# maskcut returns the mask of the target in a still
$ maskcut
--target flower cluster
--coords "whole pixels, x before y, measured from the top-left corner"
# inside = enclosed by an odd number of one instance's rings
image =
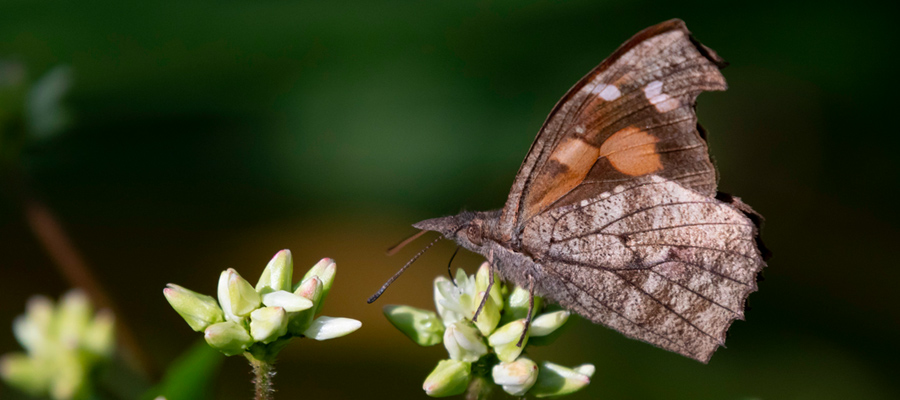
[[[0,375],[6,383],[34,396],[49,396],[55,400],[84,399],[91,395],[90,375],[97,365],[110,359],[114,350],[114,317],[110,312],[103,310],[92,316],[92,308],[83,292],[73,290],[64,295],[57,306],[49,299],[42,296],[35,296],[28,301],[25,314],[14,319],[13,328],[15,336],[26,352],[5,354],[0,361]]]
[[[535,296],[532,323],[527,327],[526,320],[531,297],[528,291],[519,287],[512,288],[500,282],[499,275],[495,275],[495,282],[490,291],[486,293],[490,277],[490,266],[484,262],[474,276],[467,275],[462,269],[458,269],[454,282],[442,276],[434,281],[434,297],[437,313],[408,306],[386,305],[384,312],[389,321],[402,332],[419,345],[428,346],[443,342],[450,356],[448,360],[442,360],[426,379],[423,388],[430,397],[442,397],[463,394],[474,378],[490,378],[506,392],[514,396],[544,397],[565,395],[576,391],[587,385],[594,371],[593,365],[585,364],[571,369],[545,361],[539,366],[522,352],[529,341],[538,344],[547,344],[565,323],[571,314],[567,311],[542,312],[542,299]],[[471,321],[484,296],[488,297],[476,321]]]
[[[336,264],[332,259],[324,258],[308,271],[300,282],[292,286],[293,261],[289,250],[281,250],[274,256],[263,271],[255,288],[231,268],[221,272],[218,284],[218,302],[210,296],[200,294],[174,284],[168,284],[163,293],[171,305],[195,331],[203,331],[208,344],[227,355],[247,353],[260,360],[271,360],[295,336],[324,340],[340,337],[357,330],[362,324],[355,319],[320,316],[315,318],[330,290],[335,276]]]

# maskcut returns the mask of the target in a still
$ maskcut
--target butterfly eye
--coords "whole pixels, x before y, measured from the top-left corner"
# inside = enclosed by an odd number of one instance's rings
[[[469,225],[466,232],[469,240],[474,244],[480,246],[482,245],[482,233],[480,224],[473,224],[475,223]]]

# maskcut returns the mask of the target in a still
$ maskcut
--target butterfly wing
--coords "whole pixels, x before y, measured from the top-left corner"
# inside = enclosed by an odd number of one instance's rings
[[[543,269],[540,290],[564,306],[597,323],[601,323],[624,334],[706,363],[718,346],[724,343],[726,330],[734,319],[743,319],[744,300],[756,287],[756,275],[765,265],[756,243],[757,227],[744,213],[729,204],[701,194],[665,178],[653,175],[632,180],[632,184],[577,203],[541,213],[526,224],[522,238],[523,247]]]
[[[574,203],[651,173],[671,180],[712,197],[716,191],[716,172],[709,158],[706,142],[698,127],[694,107],[697,95],[702,91],[725,90],[726,84],[718,69],[725,64],[714,52],[694,40],[681,20],[672,20],[649,28],[637,34],[574,86],[556,105],[539,133],[519,171],[501,217],[499,228],[502,240],[510,242],[529,219],[548,209]]]

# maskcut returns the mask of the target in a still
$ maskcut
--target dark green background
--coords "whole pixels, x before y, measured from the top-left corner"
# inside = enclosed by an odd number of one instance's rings
[[[121,307],[160,370],[199,337],[167,305],[160,291],[168,281],[213,294],[219,270],[233,266],[253,282],[270,256],[281,247],[293,249],[298,273],[325,255],[337,259],[340,273],[324,313],[363,320],[362,330],[339,341],[292,343],[279,362],[278,398],[422,398],[421,381],[445,353],[442,347],[420,349],[390,327],[379,313],[383,304],[402,303],[430,307],[430,279],[442,272],[453,247],[445,242],[427,255],[374,306],[363,302],[414,250],[387,259],[382,250],[412,231],[408,224],[427,217],[501,207],[515,173],[543,119],[566,89],[639,29],[674,17],[683,18],[698,38],[732,63],[724,72],[731,89],[700,96],[698,111],[721,175],[720,190],[737,194],[768,218],[763,234],[774,255],[744,321],[733,324],[728,341],[707,366],[626,338],[603,327],[579,320],[556,345],[535,350],[534,357],[569,365],[592,362],[598,369],[588,390],[570,398],[883,399],[900,397],[897,378],[900,326],[897,292],[900,221],[895,193],[900,180],[896,121],[898,102],[896,11],[876,2],[654,2],[650,1],[438,2],[363,1],[310,4],[271,1],[159,2],[140,4],[117,1],[46,2],[0,1],[0,57],[24,62],[33,79],[57,64],[70,64],[76,81],[68,102],[76,117],[71,128],[59,137],[30,146],[20,162]],[[67,287],[30,233],[13,198],[0,192],[0,354],[18,349],[8,327],[31,293],[58,295]],[[214,398],[245,399],[250,396],[249,370],[241,358],[227,359]],[[457,262],[473,271],[479,260],[470,254]]]

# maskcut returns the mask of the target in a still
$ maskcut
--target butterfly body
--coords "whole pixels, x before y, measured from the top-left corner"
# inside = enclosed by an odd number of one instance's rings
[[[709,156],[704,131],[698,126],[694,107],[697,94],[727,88],[719,69],[725,63],[712,51],[693,39],[682,21],[673,19],[638,33],[578,83],[556,105],[538,135],[518,173],[504,209],[487,212],[464,212],[455,216],[426,220],[413,225],[419,229],[436,231],[491,260],[503,278],[524,287],[534,284],[534,291],[595,322],[605,325],[626,335],[704,362],[725,341],[725,332],[734,319],[743,319],[744,299],[756,289],[755,275],[765,266],[761,244],[758,240],[758,215],[737,198],[716,193],[717,175]]]

